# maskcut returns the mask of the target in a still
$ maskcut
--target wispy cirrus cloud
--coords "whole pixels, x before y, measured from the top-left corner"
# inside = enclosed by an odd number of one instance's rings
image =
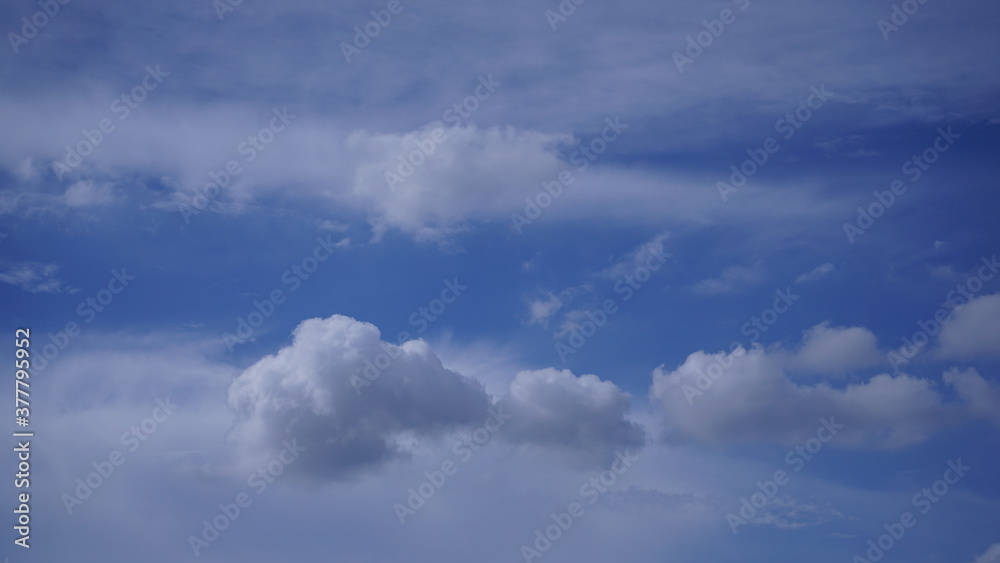
[[[8,284],[31,293],[74,293],[80,290],[67,285],[59,279],[58,274],[61,266],[55,263],[27,262],[0,265],[0,282]]]
[[[758,261],[751,266],[732,266],[724,269],[718,277],[703,280],[693,285],[692,289],[697,293],[705,295],[715,295],[729,293],[737,293],[755,286],[762,282],[764,278],[762,261]]]
[[[832,263],[827,262],[811,270],[800,275],[795,279],[795,283],[806,283],[816,281],[825,277],[834,272],[836,269]]]

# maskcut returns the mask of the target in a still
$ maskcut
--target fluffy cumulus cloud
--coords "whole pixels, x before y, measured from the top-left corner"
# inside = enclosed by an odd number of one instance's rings
[[[948,358],[968,359],[977,358],[1000,358],[1000,293],[976,298],[956,309],[951,320],[942,327],[939,339],[939,352],[941,356]]]
[[[795,383],[785,372],[783,356],[755,347],[748,351],[739,348],[730,353],[709,354],[701,351],[692,354],[676,369],[668,371],[661,366],[654,371],[651,395],[660,405],[667,425],[675,438],[718,444],[749,442],[799,443],[815,434],[822,418],[833,418],[845,427],[837,434],[836,445],[893,449],[922,442],[941,426],[976,413],[966,405],[947,403],[930,380],[904,375],[880,374],[860,383],[834,387],[824,382],[808,385]],[[977,374],[967,374],[962,384],[972,386],[985,383]]]
[[[491,413],[499,413],[501,437],[510,443],[554,448],[576,461],[602,463],[618,449],[642,447],[645,432],[626,417],[631,399],[615,385],[591,375],[576,376],[569,372],[552,369],[519,372],[501,398],[490,397],[480,382],[445,368],[426,342],[414,339],[398,346],[382,341],[377,327],[339,314],[328,318],[305,320],[295,329],[291,345],[261,359],[235,378],[228,391],[228,403],[237,415],[231,436],[240,462],[251,464],[294,441],[305,450],[297,467],[313,477],[324,479],[347,478],[409,456],[418,438],[432,438],[479,427]]]
[[[873,366],[884,362],[884,356],[878,352],[877,339],[871,331],[862,327],[831,327],[827,321],[805,331],[801,347],[789,363],[791,367],[814,373],[842,375],[851,370]]]
[[[898,541],[893,559],[1000,562],[997,495],[986,476],[1000,461],[994,442],[1000,423],[1000,295],[993,201],[1000,106],[1000,74],[995,72],[1000,2],[754,0],[421,2],[366,1],[174,2],[16,0],[0,4],[8,39],[37,27],[0,60],[0,110],[7,134],[0,138],[0,305],[12,329],[32,326],[31,365],[38,428],[33,557],[39,561],[172,562],[192,559],[189,534],[202,537],[246,490],[253,500],[201,553],[203,561],[445,561],[510,562],[559,528],[542,561],[849,561],[958,456],[975,469],[920,525],[921,540]],[[457,275],[477,291],[415,340],[400,342],[359,319],[397,319],[435,296],[440,279]],[[289,299],[234,355],[220,334],[277,283]],[[167,400],[176,411],[105,480],[110,451],[159,408]],[[732,536],[725,519],[778,471],[793,478],[746,520],[763,527]],[[97,317],[78,315],[78,303],[102,295],[111,269],[126,266],[136,281]],[[954,288],[967,299],[934,331],[914,323],[972,268],[979,275]],[[260,497],[248,480],[287,448],[286,442],[305,448]],[[800,473],[781,455],[836,427],[830,448]],[[894,372],[884,353],[918,328],[929,334],[921,353]],[[316,237],[350,248],[311,273],[304,259]],[[107,481],[71,516],[60,496],[92,476]],[[803,297],[772,326],[767,287]],[[757,325],[754,348],[723,348],[746,319]],[[427,505],[400,526],[393,504],[410,502],[412,488]],[[576,355],[567,351],[592,322],[602,326]],[[573,501],[585,506],[569,530],[557,522]],[[626,473],[615,470],[615,450],[638,454]],[[489,442],[466,460],[461,441],[481,443],[486,430]],[[460,469],[439,487],[446,461]],[[600,321],[608,298],[621,309]],[[353,317],[328,315],[339,302]],[[873,227],[864,216],[885,206]],[[854,223],[867,234],[844,236]]]
[[[482,421],[491,403],[479,383],[445,368],[424,341],[415,340],[397,346],[381,341],[377,327],[337,314],[329,318],[305,320],[295,329],[292,344],[250,366],[234,380],[229,390],[229,404],[236,412],[236,422],[231,436],[244,458],[281,449],[284,441],[295,440],[306,449],[298,466],[321,478],[339,478],[365,467],[375,466],[406,455],[408,436],[433,435]]]
[[[954,387],[956,394],[967,403],[970,410],[979,416],[994,420],[1000,427],[1000,387],[997,383],[985,380],[975,369],[960,370],[956,368],[952,368],[945,373],[943,377],[947,384]]]
[[[630,406],[630,397],[612,382],[600,380],[596,375],[587,374],[577,377],[568,370],[547,369],[520,372],[510,384],[509,393],[500,403],[512,416],[503,436],[509,441],[520,444],[533,444],[548,448],[552,447],[583,456],[588,461],[598,462],[613,457],[616,449],[641,448],[646,437],[642,428],[627,417]]]
[[[555,178],[564,165],[559,159],[557,148],[572,141],[572,136],[497,127],[483,129],[473,126],[445,127],[440,123],[432,123],[421,129],[407,133],[373,135],[362,132],[353,133],[347,143],[357,156],[353,192],[370,211],[370,217],[377,234],[394,227],[424,239],[439,239],[462,226],[463,221],[517,211],[524,199],[541,189],[540,178]]]

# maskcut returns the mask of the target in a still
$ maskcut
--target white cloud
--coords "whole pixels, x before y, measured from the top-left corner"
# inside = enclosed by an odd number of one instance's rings
[[[63,197],[66,205],[73,207],[84,207],[102,205],[108,204],[114,200],[111,184],[99,183],[87,180],[81,180],[69,186],[66,190]]]
[[[54,263],[22,262],[21,263],[9,264],[0,268],[0,281],[31,293],[49,293],[74,292],[77,291],[64,285],[57,276],[60,266]]]
[[[529,311],[530,315],[529,324],[537,324],[546,325],[549,318],[559,310],[562,306],[562,302],[558,297],[549,292],[547,299],[537,299],[529,302]]]
[[[700,281],[693,286],[694,291],[701,294],[712,295],[738,292],[759,284],[763,279],[763,269],[762,262],[758,261],[753,267],[735,266],[724,269],[719,278],[713,278]]]
[[[630,251],[612,265],[598,273],[597,276],[616,280],[622,279],[627,275],[634,275],[638,268],[648,268],[650,264],[659,270],[667,258],[671,257],[672,253],[666,253],[664,249],[664,243],[671,235],[667,232],[661,232],[651,238]]]
[[[499,403],[511,413],[511,419],[503,433],[505,439],[518,444],[532,444],[547,448],[557,448],[581,457],[588,462],[599,463],[614,456],[615,449],[641,448],[646,436],[641,427],[627,418],[631,398],[614,384],[590,374],[575,376],[570,370],[547,369],[519,372],[510,385],[508,395]]]
[[[692,354],[677,368],[669,372],[661,366],[654,370],[651,397],[659,403],[668,426],[675,436],[681,439],[713,443],[770,442],[789,445],[799,443],[815,434],[820,418],[832,417],[845,426],[834,442],[839,446],[898,448],[922,442],[934,431],[945,424],[976,413],[945,403],[930,381],[906,375],[877,375],[864,382],[835,388],[826,383],[800,385],[789,379],[782,366],[784,359],[781,354],[769,354],[759,347],[746,351],[740,348],[731,353],[708,354],[700,351]],[[712,364],[723,366],[720,376],[717,366],[709,369]],[[694,394],[690,403],[685,394]]]
[[[951,319],[944,325],[939,336],[939,353],[942,357],[962,359],[983,358],[1000,358],[1000,293],[976,298],[965,304],[956,308]]]
[[[231,436],[243,458],[253,459],[281,448],[282,441],[295,439],[307,449],[297,466],[320,478],[341,478],[367,467],[377,466],[408,455],[408,436],[435,436],[447,431],[483,421],[491,402],[479,383],[443,367],[426,342],[417,339],[398,346],[381,341],[377,327],[338,314],[328,318],[304,320],[294,331],[292,343],[274,355],[266,356],[241,373],[229,388],[229,404],[236,412],[236,422]],[[352,374],[365,380],[365,368],[378,376],[370,386],[352,385]]]
[[[801,274],[796,278],[795,283],[804,283],[818,280],[833,272],[835,268],[832,263],[827,262],[821,265],[808,272]]]
[[[618,448],[642,447],[644,431],[625,417],[630,405],[629,396],[610,383],[591,375],[575,376],[568,371],[547,370],[519,372],[499,400],[493,400],[479,381],[445,368],[426,342],[414,339],[398,346],[382,341],[377,327],[341,315],[304,321],[294,330],[292,344],[254,363],[233,380],[228,392],[228,403],[237,415],[230,437],[237,449],[238,465],[250,465],[294,439],[306,449],[296,467],[313,477],[337,480],[411,456],[419,439],[439,437],[481,426],[493,408],[510,415],[499,431],[502,438],[517,444],[552,448],[578,461],[601,463]]]
[[[497,127],[482,129],[472,126],[444,129],[449,136],[439,145],[432,140],[433,131],[443,128],[441,123],[432,123],[419,130],[406,133],[373,135],[358,131],[348,138],[347,144],[358,157],[352,192],[372,210],[370,218],[377,235],[391,228],[397,228],[420,239],[439,240],[460,229],[464,221],[484,218],[495,213],[511,213],[524,205],[523,199],[541,189],[540,179],[553,178],[565,167],[558,157],[557,148],[572,141],[572,136]],[[403,181],[390,187],[385,174],[390,172],[402,176],[400,169],[408,155],[419,155],[410,162],[421,162]],[[435,148],[430,156],[424,156],[417,143],[428,143]]]
[[[816,225],[815,217],[829,217],[840,209],[827,196],[820,202],[822,185],[808,180],[768,186],[742,205],[719,207],[717,193],[697,188],[715,179],[712,173],[618,166],[610,152],[584,170],[567,159],[578,141],[591,137],[590,127],[603,127],[603,116],[587,123],[571,122],[532,127],[466,125],[451,129],[448,138],[401,184],[390,190],[385,174],[398,169],[401,156],[411,155],[440,123],[412,124],[400,131],[398,121],[353,123],[327,115],[295,120],[249,163],[236,150],[250,132],[258,131],[262,124],[259,107],[239,102],[203,105],[144,106],[105,142],[108,149],[96,152],[66,178],[102,185],[119,176],[150,178],[174,191],[168,195],[146,188],[155,208],[173,211],[180,205],[191,205],[192,199],[229,160],[235,159],[245,169],[207,207],[210,212],[241,213],[259,211],[266,198],[275,198],[285,205],[367,215],[377,237],[393,228],[421,240],[442,241],[478,222],[510,222],[512,213],[525,214],[525,198],[534,198],[564,170],[574,179],[545,211],[539,221],[592,219],[636,225],[700,225],[737,220],[786,230]],[[115,90],[56,104],[39,100],[16,102],[0,98],[0,109],[16,117],[17,124],[36,128],[0,162],[10,170],[31,158],[49,164],[65,156],[65,139],[79,135],[79,129],[67,124],[89,120],[91,108],[115,98]],[[67,204],[66,198],[41,197],[28,191],[11,190],[0,199],[0,212],[29,212]],[[71,202],[111,203],[113,199],[69,192]],[[789,219],[779,224],[772,221],[775,207]],[[162,133],[154,137],[143,133],[151,129]]]
[[[594,310],[602,307],[594,287],[597,282],[605,283],[609,280],[613,281],[617,291],[619,283],[624,287],[626,280],[637,278],[644,284],[664,270],[665,263],[673,255],[664,251],[664,243],[670,236],[668,232],[661,232],[628,251],[611,265],[590,275],[591,279],[579,285],[565,288],[548,301],[534,300],[530,302],[532,319],[547,312],[546,320],[554,313],[562,311],[561,322],[556,332],[556,337],[561,337],[576,329]],[[551,299],[558,299],[557,303]]]
[[[21,181],[27,183],[33,183],[37,181],[40,176],[37,163],[31,158],[26,158],[15,170],[15,176]]]
[[[327,220],[323,220],[319,225],[319,229],[325,231],[341,232],[345,232],[351,227],[348,224],[336,221]]]
[[[936,267],[930,271],[930,275],[934,277],[950,281],[958,278],[959,274],[955,271],[953,267],[949,265],[942,265]]]
[[[968,404],[970,411],[984,418],[991,419],[1000,426],[1000,386],[996,383],[985,380],[976,370],[971,368],[961,371],[957,368],[953,368],[944,373],[943,378],[946,383],[955,388],[956,394]]]
[[[1000,563],[1000,543],[996,543],[991,546],[981,555],[977,557],[973,563]]]
[[[588,300],[594,299],[595,289],[591,283],[587,282],[580,285],[565,288],[557,293],[549,292],[549,299],[529,299],[529,324],[539,324],[547,328],[552,320],[560,319],[555,332],[559,337],[576,327],[576,322],[585,317],[588,308],[580,309],[574,307]]]
[[[787,495],[777,495],[749,522],[755,525],[769,525],[779,529],[790,530],[820,525],[831,521],[844,519],[844,515],[827,504],[822,504],[812,501],[799,501]]]
[[[788,367],[814,373],[842,375],[850,371],[883,363],[885,358],[878,350],[876,336],[869,330],[862,327],[830,327],[829,322],[824,322],[805,331],[801,348],[789,361]]]

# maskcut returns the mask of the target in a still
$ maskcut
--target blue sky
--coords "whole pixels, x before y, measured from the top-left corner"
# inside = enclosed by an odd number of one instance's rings
[[[106,1],[13,1],[0,8],[6,42],[0,64],[0,301],[5,331],[31,328],[31,487],[3,487],[12,511],[19,492],[30,492],[30,549],[9,532],[4,554],[12,561],[528,561],[903,561],[981,563],[1000,562],[1000,489],[995,478],[1000,442],[1000,237],[995,164],[1000,138],[998,7],[979,0],[909,2],[517,2],[509,3],[184,1],[152,6]],[[16,453],[8,451],[2,467],[16,474]]]

